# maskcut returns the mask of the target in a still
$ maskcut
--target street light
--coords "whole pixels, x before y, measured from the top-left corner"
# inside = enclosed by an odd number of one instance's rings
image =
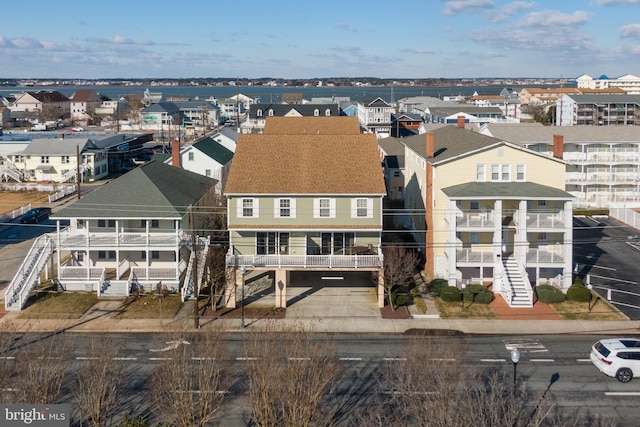
[[[241,270],[242,282],[242,288],[241,309],[241,324],[242,328],[245,328],[245,312],[244,308],[245,290],[245,281],[244,277],[246,272],[246,268],[243,264],[240,269]]]
[[[515,390],[516,382],[516,368],[520,358],[520,352],[516,349],[518,348],[514,348],[511,352],[511,358],[513,365],[514,369],[513,378],[514,391]]]
[[[467,285],[463,283],[461,284],[462,294],[462,304],[461,308],[463,312],[464,310],[464,293],[466,286]]]
[[[589,313],[591,313],[592,306],[591,304],[591,300],[593,296],[592,291],[592,285],[588,283],[587,288],[589,291],[588,308]]]

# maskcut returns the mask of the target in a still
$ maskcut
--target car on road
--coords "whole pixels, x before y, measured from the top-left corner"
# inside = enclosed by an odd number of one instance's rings
[[[640,339],[634,338],[612,338],[598,341],[592,347],[590,358],[593,364],[602,372],[607,376],[614,377],[623,383],[627,383],[635,376],[640,375]]]
[[[37,207],[31,209],[21,216],[20,223],[32,223],[34,224],[44,220],[48,219],[51,213],[51,208],[47,207]]]

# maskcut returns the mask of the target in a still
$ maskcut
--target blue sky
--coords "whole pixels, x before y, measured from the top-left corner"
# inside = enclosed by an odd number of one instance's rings
[[[563,0],[513,1],[491,0],[361,0],[316,2],[303,0],[242,1],[200,0],[120,0],[98,1],[56,0],[2,0],[0,32],[0,78],[102,78],[271,77],[294,78],[356,77],[405,78],[516,77],[556,77],[573,78],[585,73],[595,77],[605,74],[612,77],[628,74],[640,75],[640,0]]]

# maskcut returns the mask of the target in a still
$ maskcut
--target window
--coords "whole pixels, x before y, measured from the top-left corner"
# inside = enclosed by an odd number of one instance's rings
[[[275,199],[274,204],[274,216],[277,218],[290,218],[288,217],[294,218],[296,217],[295,208],[295,199],[282,198],[284,199]]]
[[[48,164],[49,162],[49,156],[41,156],[41,164]]]
[[[210,169],[206,169],[205,172],[205,176],[207,177],[211,177],[211,171]]]
[[[61,156],[61,162],[62,164],[66,164],[70,163],[70,156]]]
[[[150,227],[153,228],[159,228],[159,220],[155,219],[152,219],[151,222]]]
[[[115,259],[116,257],[115,251],[98,251],[98,259]]]
[[[479,182],[484,182],[485,180],[485,166],[484,164],[480,164],[476,166],[476,181]]]
[[[262,111],[263,110],[259,109],[258,108],[256,116],[259,117],[263,116],[262,115]]]
[[[510,164],[492,164],[491,167],[491,181],[501,181],[506,182],[510,181]]]
[[[160,252],[158,251],[152,251],[151,254],[151,259],[154,260],[159,260],[160,258]]]
[[[539,238],[537,240],[540,242],[546,242],[547,240],[547,233],[545,232],[540,232],[537,237]]]
[[[237,216],[240,217],[250,218],[252,217],[257,218],[259,209],[258,203],[258,199],[248,198],[239,198],[237,204]]]
[[[518,164],[516,167],[516,180],[519,181],[525,181],[525,165],[523,164]]]
[[[470,201],[470,210],[479,210],[479,201],[472,201],[474,200]]]
[[[473,245],[474,244],[479,244],[479,233],[475,232],[471,232],[473,233],[469,233],[469,243]]]
[[[400,171],[394,171],[393,173],[393,177],[395,178],[399,178],[400,176]]]
[[[331,116],[331,112],[330,109],[326,109],[325,112],[325,116]]]
[[[24,156],[20,155],[16,155],[15,157],[14,155],[14,162],[18,163],[20,162],[24,162]]]
[[[289,233],[269,232],[258,232],[256,235],[256,254],[261,255],[274,255],[276,254],[285,255],[289,253]]]
[[[510,165],[506,164],[504,164],[500,166],[502,171],[501,180],[504,181],[510,181]]]
[[[194,154],[193,152],[189,152],[188,155],[188,160],[190,161],[194,161]]]
[[[352,217],[363,218],[370,218],[373,216],[372,203],[372,199],[362,198],[352,199]]]
[[[269,116],[273,116],[274,114],[273,110],[271,109],[270,109],[268,114]]]
[[[316,109],[314,111],[314,116],[319,116],[319,111],[320,110]]]
[[[335,218],[335,199],[324,198],[320,199],[314,199],[314,218]]]

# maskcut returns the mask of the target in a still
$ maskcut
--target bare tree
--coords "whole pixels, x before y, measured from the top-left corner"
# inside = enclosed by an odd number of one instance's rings
[[[223,406],[228,383],[228,366],[224,359],[225,347],[217,332],[213,330],[206,330],[190,335],[185,333],[177,334],[169,344],[171,349],[162,353],[163,357],[158,367],[154,371],[151,378],[151,398],[157,409],[161,413],[174,425],[180,427],[204,427]]]
[[[60,397],[66,369],[70,358],[68,351],[68,340],[63,334],[54,334],[50,336],[30,335],[35,341],[22,344],[21,348],[17,350],[15,357],[15,374],[13,388],[13,398],[16,403],[43,404],[49,404],[56,403]]]
[[[121,403],[121,397],[118,393],[124,379],[124,364],[116,359],[119,350],[111,339],[103,336],[97,340],[92,340],[82,360],[82,365],[76,372],[76,383],[71,393],[75,398],[78,411],[82,420],[86,420],[90,426],[98,427],[108,425],[111,419]]]
[[[398,286],[404,286],[412,278],[419,260],[419,258],[414,251],[397,246],[383,248],[384,258],[384,285],[385,295],[388,300],[389,305],[395,310],[394,303],[392,296],[394,289]]]
[[[337,360],[333,343],[322,338],[316,338],[309,332],[302,330],[291,331],[284,334],[270,331],[268,325],[265,329],[253,334],[246,348],[247,361],[246,372],[249,384],[249,393],[252,409],[252,422],[262,427],[280,426],[295,427],[302,427],[314,425],[330,425],[333,414],[331,408],[336,407],[330,403],[330,389],[341,370],[341,363]]]

